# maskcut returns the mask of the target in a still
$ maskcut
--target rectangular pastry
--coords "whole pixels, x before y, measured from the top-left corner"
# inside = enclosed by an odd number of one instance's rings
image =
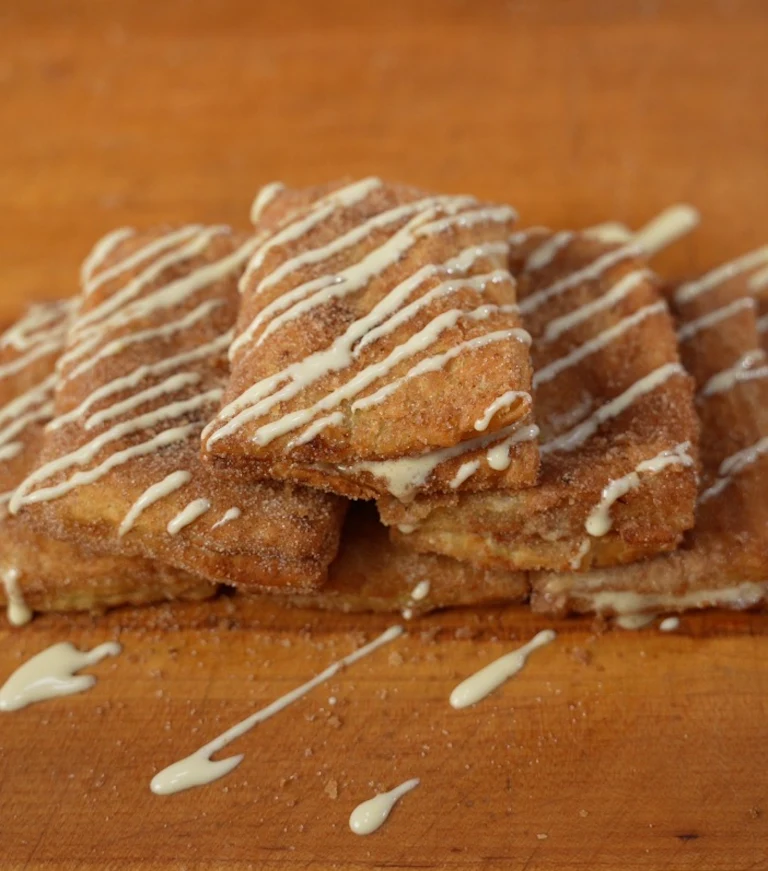
[[[588,611],[610,614],[683,610],[711,606],[742,608],[756,606],[768,596],[768,367],[758,331],[754,299],[748,293],[748,279],[757,266],[755,259],[747,256],[676,288],[672,303],[679,320],[679,334],[682,360],[697,381],[696,405],[701,421],[701,449],[702,469],[695,525],[676,552],[633,565],[579,573],[534,575],[533,607],[541,612]]]
[[[282,482],[253,483],[237,473],[215,477],[200,459],[199,432],[216,410],[227,375],[227,353],[238,304],[237,281],[257,240],[240,236],[226,227],[190,225],[168,230],[117,231],[99,242],[83,267],[83,291],[58,368],[54,419],[48,424],[40,464],[16,490],[9,506],[56,537],[94,543],[103,550],[157,559],[215,581],[271,589],[309,589],[321,584],[337,548],[345,504],[339,498]]]
[[[379,500],[380,514],[398,542],[416,549],[512,570],[552,569],[556,571],[629,562],[675,547],[693,521],[696,486],[697,423],[692,400],[692,383],[678,359],[674,328],[667,307],[640,251],[631,245],[608,244],[585,233],[530,231],[516,234],[511,241],[511,271],[517,276],[520,305],[526,327],[532,335],[536,419],[540,429],[541,474],[538,486],[524,490],[473,493],[417,499],[409,507],[390,499]]]
[[[468,197],[427,195],[416,189],[372,179],[298,194],[274,187],[256,209],[257,226],[269,228],[241,280],[242,305],[231,353],[232,372],[220,412],[203,434],[204,453],[218,467],[234,466],[255,479],[271,477],[299,482],[354,498],[373,498],[387,493],[404,502],[421,493],[525,487],[535,482],[538,458],[531,418],[529,336],[521,327],[514,284],[507,268],[507,238],[516,214],[508,206],[488,206]]]
[[[11,622],[16,625],[26,622],[33,611],[60,610],[100,610],[119,604],[139,604],[176,598],[189,599],[207,598],[217,590],[214,583],[147,559],[102,554],[68,542],[58,541],[29,528],[20,519],[8,514],[7,506],[14,489],[34,467],[42,443],[44,426],[52,418],[56,359],[62,350],[73,306],[71,302],[52,302],[33,306],[20,320],[0,337],[0,580],[0,604],[5,605]]]
[[[286,596],[282,599],[295,606],[347,612],[373,611],[377,612],[400,611],[407,617],[449,607],[475,607],[494,604],[520,604],[528,599],[529,587],[526,573],[484,568],[435,554],[421,554],[393,543],[386,528],[379,521],[374,506],[355,502],[348,513],[339,554],[330,567],[328,581],[320,590]]]

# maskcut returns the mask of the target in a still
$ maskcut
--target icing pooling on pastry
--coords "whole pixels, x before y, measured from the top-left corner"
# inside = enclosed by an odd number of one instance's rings
[[[438,466],[464,453],[489,447],[486,458],[490,468],[499,469],[506,468],[510,462],[509,451],[513,445],[535,440],[539,431],[537,426],[517,423],[510,427],[469,440],[450,447],[434,450],[418,456],[407,456],[390,460],[370,461],[363,461],[342,468],[355,473],[366,472],[386,482],[388,491],[397,498],[406,501],[412,498],[415,492],[426,484],[430,476]],[[497,448],[501,450],[502,454],[494,453]],[[464,480],[469,477],[469,473],[464,476]]]
[[[79,670],[96,664],[108,656],[117,656],[121,651],[121,646],[115,642],[106,642],[87,652],[80,651],[69,642],[60,642],[42,651],[20,666],[8,679],[0,689],[0,711],[15,711],[35,702],[86,691],[96,683],[96,678],[91,675],[76,675]]]
[[[690,442],[683,442],[671,449],[662,451],[655,456],[639,463],[634,470],[619,478],[611,480],[603,489],[601,499],[590,512],[585,523],[585,529],[593,537],[602,537],[613,527],[610,511],[614,503],[641,484],[641,475],[646,473],[655,474],[672,465],[680,465],[684,467],[691,467],[695,465],[694,459],[688,452],[691,447]]]
[[[349,819],[349,827],[356,835],[368,835],[378,830],[387,819],[397,801],[420,784],[419,778],[413,778],[388,791],[377,795],[359,804],[352,812]]]
[[[768,377],[768,365],[757,365],[766,360],[765,352],[761,350],[751,350],[742,355],[736,363],[712,376],[699,391],[698,396],[701,399],[726,392],[738,384],[761,379]]]
[[[750,297],[742,297],[686,323],[679,329],[677,334],[679,342],[686,342],[703,330],[712,328],[743,311],[748,311],[756,309],[756,301]]]
[[[666,363],[637,381],[618,396],[601,406],[586,419],[571,429],[541,445],[542,453],[574,450],[594,434],[600,426],[621,414],[638,399],[650,393],[673,377],[686,375],[684,368],[678,363]]]
[[[310,680],[261,709],[212,740],[187,757],[172,764],[155,775],[151,782],[151,790],[157,795],[167,795],[193,787],[207,784],[231,772],[245,758],[242,754],[214,761],[210,757],[223,749],[257,725],[280,712],[291,704],[334,676],[343,668],[353,664],[401,635],[404,629],[397,625],[389,628],[377,638],[330,665]]]
[[[23,593],[19,585],[20,572],[16,567],[5,569],[0,576],[5,589],[7,603],[6,610],[8,622],[13,626],[22,626],[29,622],[33,615],[24,598]]]
[[[527,643],[518,649],[507,654],[492,662],[459,684],[450,694],[450,703],[453,708],[459,709],[475,704],[488,696],[506,681],[521,671],[531,653],[555,640],[556,634],[555,630],[548,629],[540,632]]]
[[[167,475],[163,480],[148,487],[137,499],[126,514],[118,529],[118,536],[123,537],[133,528],[140,515],[152,505],[184,486],[191,480],[191,473],[185,470],[178,470]]]
[[[715,482],[700,494],[699,502],[705,502],[721,493],[731,482],[734,478],[755,463],[764,455],[768,453],[768,435],[760,439],[750,446],[738,451],[725,459],[721,462]]]
[[[676,616],[671,616],[663,619],[659,625],[659,630],[663,632],[672,632],[677,630],[680,625],[680,619]]]

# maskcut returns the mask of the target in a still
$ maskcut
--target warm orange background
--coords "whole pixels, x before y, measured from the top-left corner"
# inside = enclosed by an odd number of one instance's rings
[[[0,717],[0,869],[113,869],[368,869],[372,867],[583,871],[655,869],[726,871],[768,868],[768,778],[765,773],[765,733],[768,714],[768,616],[684,617],[681,633],[591,633],[589,623],[561,623],[559,642],[538,653],[521,676],[478,708],[453,713],[446,700],[457,680],[514,646],[544,624],[518,614],[441,615],[412,626],[411,638],[361,664],[237,743],[247,757],[235,774],[208,788],[160,800],[147,791],[151,774],[298,683],[387,625],[383,620],[230,609],[226,600],[208,608],[115,613],[103,620],[41,618],[19,633],[0,628],[0,680],[24,657],[66,637],[87,647],[120,633],[124,655],[95,669],[102,679],[91,693]],[[527,222],[579,225],[615,218],[639,224],[674,200],[690,200],[703,210],[704,226],[660,261],[672,270],[691,271],[765,242],[768,235],[768,3],[733,0],[558,0],[539,2],[235,0],[0,0],[0,318],[31,297],[73,293],[79,262],[97,236],[117,225],[190,220],[244,222],[256,186],[275,177],[298,183],[372,172],[436,188],[513,201]],[[346,830],[348,813],[375,786],[390,786],[415,774],[423,779],[378,835],[358,839]]]

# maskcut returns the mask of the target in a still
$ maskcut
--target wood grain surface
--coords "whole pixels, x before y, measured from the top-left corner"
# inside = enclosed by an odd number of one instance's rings
[[[678,633],[600,631],[588,621],[565,621],[556,644],[536,653],[520,676],[477,707],[453,712],[446,699],[457,681],[546,625],[522,611],[442,614],[411,624],[408,637],[378,652],[236,743],[247,756],[235,773],[207,788],[160,799],[148,791],[152,774],[382,630],[387,621],[290,612],[225,598],[214,606],[121,611],[100,619],[43,617],[21,631],[0,630],[0,680],[26,657],[59,639],[90,646],[113,636],[124,644],[124,655],[93,668],[100,680],[92,692],[0,716],[0,868],[57,869],[435,868],[466,869],[768,869],[768,783],[763,754],[768,700],[768,618],[762,615],[702,615],[685,617]],[[613,218],[638,224],[672,201],[689,200],[703,210],[704,226],[663,258],[660,265],[678,274],[713,264],[765,241],[768,234],[768,8],[764,2],[594,2],[562,0],[551,2],[241,2],[5,0],[0,12],[0,318],[15,314],[29,298],[67,295],[76,289],[77,266],[96,236],[117,225],[196,219],[244,224],[255,187],[276,177],[297,183],[372,172],[446,191],[466,191],[515,203],[526,221],[576,226]],[[355,803],[414,775],[423,779],[376,835],[359,839],[346,826]]]

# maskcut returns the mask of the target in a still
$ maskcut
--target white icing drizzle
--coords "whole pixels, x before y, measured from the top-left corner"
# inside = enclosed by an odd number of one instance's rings
[[[640,613],[636,614],[626,614],[617,616],[615,622],[618,627],[627,630],[637,630],[645,627],[651,624],[655,620],[657,615],[653,613]]]
[[[86,285],[97,268],[102,265],[112,251],[124,240],[134,235],[135,231],[130,228],[118,228],[101,238],[93,248],[82,264],[80,272],[81,284]]]
[[[306,215],[290,222],[268,237],[254,253],[241,279],[240,286],[242,290],[250,279],[251,275],[262,266],[269,252],[280,245],[300,239],[316,226],[329,218],[337,209],[354,205],[364,200],[372,192],[381,186],[381,181],[374,176],[336,190],[312,203]]]
[[[482,700],[522,669],[531,653],[555,640],[556,634],[555,630],[548,629],[540,632],[527,643],[518,649],[502,656],[460,683],[450,694],[450,703],[453,708],[458,709],[472,705]]]
[[[404,457],[388,460],[362,461],[342,469],[355,473],[367,472],[386,482],[388,491],[397,498],[407,502],[419,488],[423,486],[439,465],[464,453],[485,448],[497,440],[502,439],[502,444],[496,445],[488,451],[487,461],[492,468],[501,470],[509,465],[509,449],[515,444],[534,440],[538,435],[538,427],[534,425],[522,425],[517,423],[510,427],[448,447],[435,450],[413,457]],[[493,453],[496,447],[501,449],[501,454]]]
[[[758,333],[762,334],[768,330],[768,315],[765,315],[758,319],[756,325]]]
[[[768,244],[720,266],[697,279],[683,284],[677,289],[674,299],[678,305],[684,304],[718,287],[727,281],[739,275],[768,263]]]
[[[518,341],[527,342],[527,334],[518,328],[496,331],[462,342],[443,353],[422,359],[402,376],[386,384],[378,390],[352,403],[352,410],[363,409],[379,404],[412,379],[431,372],[440,371],[449,362],[464,353],[480,349],[492,344],[513,339]],[[524,398],[530,404],[531,398],[529,393],[522,391],[511,391],[499,399],[509,398],[509,405],[515,400]],[[484,418],[474,424],[477,431],[486,429],[495,411],[506,406],[502,404],[493,410],[484,426],[477,426]]]
[[[582,232],[585,236],[597,239],[605,243],[610,244],[614,243],[625,244],[631,242],[634,237],[633,232],[623,223],[616,221],[608,221],[585,228]]]
[[[474,428],[478,431],[485,431],[497,412],[515,403],[519,400],[524,399],[530,404],[531,400],[530,392],[514,390],[506,392],[493,401],[484,412],[481,418],[475,421]]]
[[[662,300],[641,308],[602,331],[590,339],[580,344],[567,354],[554,360],[534,373],[533,380],[533,386],[537,387],[552,380],[562,372],[576,365],[590,355],[604,348],[628,331],[641,323],[648,318],[657,315],[665,314],[668,310],[666,303]]]
[[[742,355],[736,363],[712,376],[701,389],[698,395],[700,399],[726,392],[731,389],[737,384],[760,379],[768,377],[768,365],[756,366],[765,360],[765,352],[761,350],[751,350]]]
[[[159,277],[167,266],[167,257],[154,262],[132,282],[78,320],[75,335],[76,342],[61,359],[59,368],[62,372],[71,362],[91,352],[101,341],[108,330],[121,329],[138,320],[151,320],[153,315],[180,305],[204,289],[221,280],[242,266],[258,242],[252,237],[234,251],[211,263],[206,263],[145,295],[139,296],[149,282]],[[193,241],[196,254],[202,254],[216,235],[230,232],[227,227],[214,227],[203,231]],[[101,359],[106,349],[115,346],[119,352],[126,346],[153,336],[148,329],[140,340],[141,333],[135,332],[115,340],[100,350],[95,360]],[[95,365],[92,358],[75,367],[63,377],[67,379],[76,377]],[[101,318],[94,326],[84,326],[86,318]],[[206,301],[221,306],[225,300],[219,299]],[[187,249],[185,258],[176,253],[176,260],[188,258],[190,253]],[[125,305],[128,300],[138,296],[139,298]],[[112,314],[108,314],[107,310],[118,309]]]
[[[23,451],[24,447],[23,442],[12,442],[0,447],[0,462],[10,460],[17,456]]]
[[[227,524],[232,521],[238,519],[242,513],[240,508],[231,506],[217,522],[212,525],[212,530]]]
[[[768,436],[764,436],[752,445],[737,452],[722,461],[718,470],[718,476],[714,483],[699,496],[699,503],[705,502],[718,495],[730,484],[734,477],[759,460],[764,454],[768,453]]]
[[[79,472],[57,485],[29,492],[31,475],[14,493],[9,504],[9,509],[12,514],[16,514],[24,504],[41,502],[55,499],[80,486],[85,486],[98,480],[110,471],[138,457],[146,456],[172,444],[185,441],[194,433],[200,430],[198,424],[190,424],[167,429],[146,441],[110,455],[100,464],[87,471]]]
[[[552,284],[540,289],[520,302],[520,309],[523,314],[530,314],[551,299],[587,281],[598,279],[602,274],[614,265],[624,260],[638,256],[639,250],[635,245],[627,245],[605,253],[589,264],[559,279]]]
[[[299,317],[336,298],[342,298],[364,288],[370,280],[398,261],[417,241],[416,232],[426,226],[424,222],[435,212],[432,208],[419,212],[404,226],[379,246],[366,254],[360,261],[336,273],[323,275],[282,294],[262,310],[254,319],[244,333],[233,342],[234,354],[244,342],[250,341],[258,327],[269,321],[256,343],[256,347],[263,343],[269,335]],[[362,324],[366,324],[366,332],[379,321],[382,314],[391,314],[402,302],[401,297],[406,296],[427,278],[441,271],[441,266],[429,265],[411,276],[411,280],[418,278],[416,285],[411,287],[408,279],[395,287],[368,315],[352,324],[348,331],[359,332]],[[458,222],[462,215],[451,215],[446,220]],[[457,289],[454,283],[447,291]]]
[[[456,489],[459,487],[480,468],[480,460],[476,459],[462,463],[450,483],[451,489]],[[407,531],[413,531],[413,528]],[[401,524],[401,531],[403,531]]]
[[[117,656],[121,651],[121,646],[115,642],[107,642],[87,652],[80,651],[68,642],[60,642],[39,653],[23,664],[10,676],[0,690],[0,711],[15,711],[35,702],[85,691],[95,684],[96,680],[92,675],[76,675],[78,671],[99,662],[108,656]]]
[[[590,606],[597,613],[633,614],[640,612],[681,611],[706,607],[721,607],[744,609],[758,605],[768,594],[768,582],[742,582],[729,587],[691,590],[684,592],[675,591],[667,594],[651,593],[640,593],[633,590],[601,590],[590,593]],[[569,583],[580,581],[589,576],[579,576],[579,578],[570,578]]]
[[[196,395],[190,398],[171,403],[117,424],[73,451],[43,465],[27,477],[19,486],[10,504],[11,512],[15,514],[24,503],[46,501],[42,490],[33,491],[36,486],[48,480],[59,473],[77,466],[81,467],[94,460],[97,455],[111,443],[138,432],[154,428],[157,424],[179,418],[218,401],[222,392],[220,388],[215,388]],[[120,453],[125,456],[149,443],[143,443]],[[76,475],[68,480],[73,481]],[[59,486],[66,486],[66,482]]]
[[[258,428],[252,436],[252,441],[260,445],[267,445],[276,438],[312,421],[318,414],[332,410],[345,400],[352,399],[405,360],[429,348],[448,329],[453,328],[461,319],[483,316],[485,306],[468,313],[454,308],[436,316],[428,324],[390,352],[385,358],[362,369],[347,381],[310,406],[287,414]],[[348,344],[343,337],[326,351],[319,352],[258,383],[220,412],[221,418],[231,418],[210,436],[209,444],[233,433],[245,423],[263,415],[276,405],[298,394],[304,385],[314,382],[322,374],[346,367],[349,356]],[[530,337],[523,329],[510,330],[510,337],[529,342]],[[286,386],[270,394],[269,391],[292,377]]]
[[[87,358],[64,376],[64,380],[73,380],[88,371],[101,361],[121,353],[130,347],[158,339],[166,339],[174,335],[187,330],[202,320],[207,319],[212,312],[224,304],[221,299],[208,299],[186,313],[180,318],[163,324],[159,326],[133,332],[113,340],[99,348],[98,352]]]
[[[131,321],[134,313],[141,314],[146,306],[156,302],[161,303],[166,299],[165,292],[168,288],[177,290],[186,277],[194,276],[195,272],[161,287],[147,296],[135,301],[149,284],[159,278],[163,272],[203,252],[214,236],[226,232],[227,227],[214,227],[203,229],[192,225],[169,235],[173,242],[179,241],[180,233],[185,240],[192,231],[192,240],[153,261],[141,272],[116,292],[107,296],[97,305],[82,314],[73,325],[71,338],[76,340],[61,358],[58,369],[63,370],[73,361],[89,353],[101,340],[103,334],[108,328],[122,326]],[[121,271],[119,262],[108,271],[117,274]],[[160,243],[159,238],[150,244],[155,247]],[[98,274],[92,283],[100,280]]]
[[[31,305],[25,315],[0,335],[0,347],[10,347],[20,351],[24,351],[55,336],[62,337],[65,331],[65,318],[71,313],[73,306],[72,301],[68,300],[55,303]]]
[[[700,222],[700,215],[697,209],[688,204],[675,204],[664,210],[635,233],[622,223],[612,221],[590,227],[583,231],[585,235],[599,239],[607,243],[622,243],[633,242],[651,256],[672,244],[693,230]]]
[[[142,405],[162,396],[180,391],[186,387],[199,383],[201,377],[198,373],[190,372],[181,372],[173,375],[158,384],[133,394],[127,398],[91,415],[84,423],[84,430],[91,430]]]
[[[359,804],[352,812],[349,819],[349,827],[356,835],[368,835],[378,830],[387,819],[396,802],[403,796],[418,786],[421,781],[417,778],[413,778],[401,784],[390,791],[378,794],[372,798]]]
[[[618,280],[607,292],[561,316],[550,320],[547,324],[542,337],[543,342],[553,342],[565,332],[590,318],[597,313],[613,306],[628,296],[635,290],[649,280],[651,274],[648,270],[642,269],[628,273]]]
[[[7,602],[7,619],[10,624],[17,627],[27,624],[31,620],[33,615],[24,598],[19,583],[20,573],[17,568],[13,567],[2,572],[2,581],[5,589]]]
[[[257,725],[275,715],[323,683],[334,677],[342,668],[349,666],[399,637],[403,631],[402,625],[391,627],[371,642],[359,648],[343,658],[333,663],[310,680],[261,709],[212,740],[187,757],[169,766],[155,775],[151,782],[151,790],[156,794],[163,795],[175,793],[188,788],[207,784],[231,772],[245,758],[242,754],[213,762],[210,757],[223,749]]]
[[[385,228],[397,222],[440,206],[445,206],[450,212],[475,201],[470,197],[443,197],[427,198],[398,206],[375,215],[344,234],[319,247],[306,250],[286,261],[259,282],[256,292],[260,293],[281,281],[287,276],[308,265],[324,261],[366,239],[373,231]],[[249,267],[251,273],[262,263],[253,259]],[[277,304],[276,310],[287,307],[289,300]],[[300,298],[292,295],[291,299]],[[322,214],[323,219],[328,215]]]
[[[191,502],[168,523],[167,528],[168,533],[173,536],[177,534],[184,528],[191,524],[210,509],[211,505],[210,501],[204,498],[199,498]]]
[[[525,272],[531,272],[541,270],[550,264],[560,250],[567,246],[574,237],[573,231],[560,231],[548,238],[532,251],[528,256],[523,267]]]
[[[688,204],[675,204],[664,210],[634,234],[634,243],[643,249],[647,254],[652,255],[675,242],[695,229],[700,222],[700,214],[697,209]]]
[[[758,293],[768,287],[768,268],[759,270],[752,275],[749,280],[748,285],[750,292],[754,293]]]
[[[267,206],[273,202],[277,196],[285,190],[285,184],[279,181],[274,181],[263,186],[258,192],[253,201],[250,212],[250,220],[255,225],[260,219]]]
[[[417,602],[424,600],[429,594],[431,586],[429,580],[422,580],[413,589],[410,594],[411,599]]]
[[[688,452],[692,444],[686,441],[675,446],[674,448],[662,451],[655,456],[639,463],[634,470],[619,478],[611,480],[603,489],[601,499],[590,512],[585,523],[585,529],[592,537],[601,537],[608,533],[613,523],[610,513],[613,504],[632,490],[640,486],[641,482],[640,475],[645,473],[656,474],[671,465],[680,465],[691,468],[695,462]]]
[[[95,290],[145,261],[158,255],[198,234],[203,229],[201,225],[188,225],[151,241],[128,256],[122,259],[109,268],[101,271],[94,275],[92,270],[89,276],[83,280],[83,291],[86,296],[92,294]],[[110,310],[114,307],[101,304],[84,314],[85,321],[78,325],[79,330],[105,312]],[[177,262],[174,258],[171,262]]]
[[[569,562],[570,568],[574,571],[578,571],[582,566],[584,558],[591,549],[591,542],[589,538],[583,538],[576,553]]]
[[[756,306],[755,300],[750,297],[742,297],[684,324],[677,332],[678,341],[682,343],[689,340],[704,329],[708,329],[713,327],[745,310],[753,310]]]
[[[123,537],[133,528],[140,515],[152,505],[184,486],[191,480],[191,473],[185,470],[180,470],[171,473],[162,480],[148,487],[137,499],[126,514],[118,529],[118,536]]]
[[[230,330],[215,339],[197,347],[163,359],[151,364],[140,365],[126,375],[118,377],[94,390],[75,408],[50,421],[47,428],[55,430],[84,416],[93,405],[117,393],[137,387],[147,378],[163,374],[180,366],[218,355],[226,351],[234,331]]]
[[[676,375],[685,376],[685,369],[678,363],[666,363],[637,381],[618,396],[601,406],[586,419],[571,429],[543,444],[540,449],[542,453],[573,450],[593,435],[601,425],[616,417],[628,408],[638,399],[650,393]]]
[[[680,619],[676,616],[669,616],[662,620],[659,626],[659,630],[663,632],[672,632],[677,630],[680,625]]]

